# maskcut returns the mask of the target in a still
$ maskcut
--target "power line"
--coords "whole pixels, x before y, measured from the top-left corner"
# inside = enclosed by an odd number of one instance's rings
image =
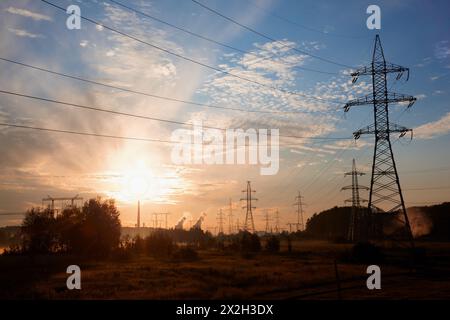
[[[247,30],[261,37],[274,42],[278,42],[280,41],[273,38],[248,26],[243,24],[232,18],[223,14],[216,10],[211,8],[200,2],[195,0],[191,0],[191,1],[209,11]],[[285,47],[300,53],[317,59],[325,62],[343,67],[353,69],[353,67],[348,65],[337,62],[311,53],[303,50],[298,49],[292,46],[286,45]],[[41,0],[44,1],[46,0]]]
[[[249,1],[252,2],[254,6],[274,17],[282,21],[308,31],[314,32],[329,36],[333,36],[345,38],[358,39],[367,38],[364,36],[354,36],[341,34],[332,32],[328,32],[318,29],[314,28],[304,25],[292,20],[263,8],[254,1]]]
[[[318,101],[340,104],[344,103],[341,101],[333,100],[329,100],[318,97],[296,92],[270,85],[259,82],[222,69],[196,60],[177,53],[131,35],[96,21],[90,18],[84,17],[86,16],[79,15],[80,18],[94,24],[135,41],[146,45],[150,47],[163,52],[184,60],[204,67],[229,76],[273,90],[279,91],[289,95],[295,95],[310,99],[316,100]],[[65,12],[67,10],[46,0],[41,0],[41,1]]]
[[[162,139],[146,138],[136,137],[122,136],[102,134],[84,132],[68,130],[47,128],[32,126],[23,125],[8,123],[0,123],[0,126],[17,128],[34,130],[61,133],[71,134],[78,135],[108,138],[126,140],[142,141],[147,142],[154,142],[172,144],[181,144],[177,141],[166,140]],[[286,147],[291,145],[281,145]],[[210,143],[206,145],[211,145]],[[217,145],[222,145],[221,143]]]
[[[185,122],[165,119],[123,112],[107,109],[85,105],[67,102],[62,101],[53,99],[40,97],[8,91],[0,90],[0,94],[6,94],[32,99],[47,102],[68,106],[81,109],[107,113],[124,116],[137,118],[142,119],[162,122],[192,127],[194,124],[189,122]],[[352,137],[312,137],[289,135],[279,135],[280,137],[287,138],[303,139],[328,140],[345,140],[352,139]],[[225,131],[230,128],[226,128],[204,125],[201,126],[204,128],[211,129],[215,129]],[[270,135],[267,133],[261,133],[259,134]]]
[[[164,96],[157,95],[149,93],[125,88],[97,81],[84,78],[77,76],[55,71],[32,65],[22,62],[0,57],[0,60],[18,65],[36,70],[71,79],[83,82],[101,86],[126,92],[145,96],[174,102],[184,103],[197,106],[209,108],[228,110],[234,111],[251,113],[272,114],[303,114],[316,113],[312,111],[275,111],[253,110],[244,109],[240,108],[226,107],[207,104],[191,101],[175,98]],[[337,110],[331,110],[336,112]]]
[[[0,126],[6,127],[10,127],[26,129],[42,131],[71,134],[77,135],[88,136],[107,138],[127,140],[143,141],[148,142],[154,142],[167,143],[171,144],[174,143],[178,144],[179,142],[160,139],[146,138],[133,137],[123,136],[111,135],[92,133],[76,131],[57,129],[39,127],[23,125],[14,124],[6,123],[0,123]]]
[[[138,14],[173,28],[198,38],[235,51],[245,54],[251,55],[259,59],[257,61],[272,61],[278,63],[283,64],[292,68],[313,72],[324,74],[333,75],[339,75],[339,72],[330,72],[308,68],[302,66],[294,65],[288,63],[284,61],[280,61],[270,60],[277,55],[271,55],[267,57],[260,57],[259,55],[249,51],[237,48],[228,44],[223,43],[213,39],[207,37],[182,27],[180,27],[171,23],[134,8],[126,5],[120,2],[113,0],[107,0],[121,7]]]

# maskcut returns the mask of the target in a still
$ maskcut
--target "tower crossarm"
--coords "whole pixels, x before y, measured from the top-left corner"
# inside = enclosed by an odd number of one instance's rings
[[[407,108],[410,108],[414,104],[417,99],[410,95],[395,93],[388,92],[384,99],[374,99],[373,95],[366,95],[366,96],[351,100],[345,104],[343,108],[345,112],[348,112],[352,106],[370,105],[376,103],[396,103],[407,102]]]
[[[341,188],[341,191],[346,190],[360,189],[365,190],[369,190],[369,188],[365,186],[360,185],[356,186],[348,185],[350,186],[345,186]]]
[[[390,123],[392,124],[389,124],[389,128],[388,132],[384,132],[387,134],[388,133],[400,133],[399,137],[403,137],[404,136],[409,132],[411,133],[411,140],[413,135],[413,130],[400,125],[394,124]],[[380,133],[375,130],[375,126],[374,125],[370,125],[368,126],[360,129],[354,132],[353,135],[355,140],[359,139],[361,135],[366,134],[375,134]]]
[[[354,202],[353,198],[348,198],[350,199],[346,199],[345,198],[344,203],[352,203]],[[368,201],[367,199],[359,198],[359,202],[368,202]]]
[[[374,74],[391,73],[397,73],[396,79],[399,80],[406,72],[406,81],[410,80],[409,79],[409,68],[398,65],[391,63],[386,62],[384,65],[383,62],[376,62],[374,65],[366,66],[360,68],[351,73],[352,79],[352,83],[354,83],[358,80],[359,76],[363,76],[368,75],[370,76]]]
[[[362,176],[366,174],[364,172],[356,171],[352,171],[350,172],[346,172],[345,171],[344,176],[355,175]]]

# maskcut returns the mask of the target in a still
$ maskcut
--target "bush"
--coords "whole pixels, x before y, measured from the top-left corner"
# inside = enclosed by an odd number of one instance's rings
[[[167,234],[163,232],[156,232],[145,238],[145,246],[147,254],[151,256],[158,257],[169,257],[172,253],[174,249],[174,244],[172,238]]]
[[[280,240],[275,236],[270,236],[267,240],[266,244],[265,245],[265,249],[270,252],[279,252],[280,250]]]
[[[245,231],[241,233],[239,242],[241,251],[246,252],[257,252],[261,250],[261,244],[258,235],[249,233],[250,232]]]

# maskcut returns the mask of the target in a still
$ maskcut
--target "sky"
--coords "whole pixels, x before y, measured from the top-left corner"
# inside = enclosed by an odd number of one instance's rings
[[[111,1],[49,1],[63,8],[75,3],[81,10],[81,15],[102,23],[104,28],[82,19],[80,31],[66,28],[66,13],[42,1],[0,1],[0,57],[129,90],[167,97],[172,101],[75,80],[0,60],[0,90],[178,122],[203,121],[204,125],[226,128],[279,129],[280,135],[310,138],[280,138],[280,163],[278,174],[262,176],[258,165],[178,165],[171,160],[172,144],[76,135],[0,126],[0,226],[21,224],[21,216],[5,215],[42,205],[43,197],[71,197],[78,194],[85,199],[98,196],[117,199],[123,226],[133,226],[136,222],[137,199],[141,201],[141,221],[151,227],[153,212],[170,212],[169,224],[174,225],[183,215],[193,222],[206,212],[204,227],[217,232],[217,212],[222,208],[227,215],[231,198],[235,223],[242,224],[245,216],[240,199],[247,181],[251,181],[256,196],[255,224],[257,229],[264,229],[263,211],[269,210],[274,225],[274,212],[278,209],[281,229],[289,222],[296,222],[295,197],[300,190],[305,202],[305,220],[313,214],[336,205],[342,206],[350,194],[339,189],[352,182],[344,173],[350,170],[352,158],[356,159],[358,170],[368,173],[359,179],[362,185],[369,185],[373,148],[373,137],[339,140],[313,138],[352,137],[352,132],[373,122],[372,107],[358,105],[345,114],[342,108],[347,100],[371,93],[371,78],[361,77],[353,85],[349,73],[354,68],[370,64],[375,35],[379,33],[387,61],[410,68],[410,78],[388,78],[390,91],[416,96],[417,102],[407,111],[404,105],[389,106],[393,122],[414,129],[413,139],[392,137],[394,152],[407,207],[449,201],[450,117],[449,97],[450,69],[450,4],[446,1],[328,1],[204,0],[200,2],[242,25],[234,23],[189,0],[143,1],[117,1],[148,15],[140,15]],[[171,123],[88,110],[0,92],[0,122],[12,124],[99,134],[167,140],[180,125]],[[381,7],[381,30],[368,30],[366,9],[372,3]]]

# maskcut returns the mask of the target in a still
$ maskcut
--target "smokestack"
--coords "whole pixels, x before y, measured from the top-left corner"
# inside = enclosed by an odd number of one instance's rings
[[[137,218],[137,227],[139,230],[140,226],[140,202],[138,199],[138,203]]]

